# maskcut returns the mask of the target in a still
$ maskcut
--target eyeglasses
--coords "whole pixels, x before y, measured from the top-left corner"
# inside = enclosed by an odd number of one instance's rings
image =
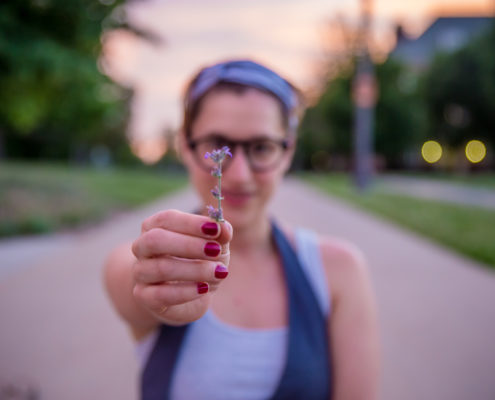
[[[227,139],[221,136],[210,136],[196,140],[188,139],[188,146],[193,152],[194,156],[200,167],[207,171],[211,171],[215,164],[210,158],[206,159],[204,157],[205,153],[225,146],[229,147],[234,158],[238,146],[242,147],[251,168],[254,172],[265,172],[275,168],[280,164],[284,154],[290,145],[290,141],[286,139],[278,140],[266,138],[258,138],[250,140],[233,140]],[[224,172],[231,161],[231,157],[227,157],[222,166]]]

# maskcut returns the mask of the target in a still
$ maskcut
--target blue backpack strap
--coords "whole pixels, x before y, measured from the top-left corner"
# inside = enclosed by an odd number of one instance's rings
[[[184,336],[189,325],[179,326],[171,326],[163,324],[160,327],[159,335],[141,376],[141,400],[168,400],[171,384],[172,374]]]
[[[316,298],[301,266],[294,250],[281,230],[272,221],[272,237],[281,257],[285,275],[289,298],[289,333],[287,362],[278,387],[271,400],[299,399],[312,400],[326,400],[330,398],[331,379],[331,366],[329,360],[330,355],[329,351],[327,323]],[[141,376],[141,400],[168,400],[170,395],[171,381],[173,372],[179,353],[181,345],[189,325],[178,327],[161,325],[159,336],[152,351]]]
[[[329,349],[327,322],[293,248],[281,230],[272,222],[273,238],[281,256],[285,274],[289,297],[289,334],[287,362],[279,385],[271,400],[293,399],[321,400],[330,398],[331,376],[330,354]]]

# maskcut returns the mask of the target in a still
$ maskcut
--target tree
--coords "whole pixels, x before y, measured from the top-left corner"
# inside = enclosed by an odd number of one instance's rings
[[[374,148],[376,154],[384,159],[388,167],[396,168],[404,166],[404,157],[410,148],[421,141],[425,128],[425,113],[416,86],[409,75],[406,67],[388,58],[387,61],[376,66],[376,74],[379,90],[379,96],[375,111]],[[352,147],[352,119],[353,107],[351,99],[351,88],[354,66],[351,62],[349,67],[341,70],[334,78],[329,81],[323,93],[315,105],[307,110],[302,122],[300,131],[301,155],[304,167],[308,168],[313,164],[311,159],[312,155],[320,154],[316,160],[317,164],[321,162],[320,158],[326,153],[327,157],[324,167],[349,167]],[[334,164],[336,159],[339,165]]]
[[[37,158],[41,157],[62,158],[77,155],[85,156],[93,145],[105,145],[113,150],[125,144],[125,128],[131,91],[123,88],[111,81],[98,70],[98,59],[101,49],[101,36],[104,30],[122,27],[132,29],[122,17],[122,0],[70,0],[13,0],[0,3],[0,93],[2,100],[0,104],[0,131],[7,156]]]
[[[426,104],[428,109],[429,135],[452,147],[461,147],[470,139],[481,139],[495,148],[495,58],[493,49],[495,44],[495,25],[483,34],[453,53],[444,53],[438,55],[425,75],[422,83]]]

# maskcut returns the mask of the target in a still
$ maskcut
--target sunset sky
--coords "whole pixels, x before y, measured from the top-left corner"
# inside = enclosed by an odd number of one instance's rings
[[[315,72],[325,53],[325,47],[337,48],[339,43],[325,44],[329,24],[338,14],[350,20],[356,19],[359,14],[359,0],[150,0],[135,3],[127,8],[130,19],[138,26],[151,30],[162,37],[164,41],[162,45],[155,45],[141,41],[128,34],[114,33],[105,39],[105,70],[115,81],[136,89],[129,132],[132,136],[151,140],[161,135],[166,127],[177,128],[180,123],[180,96],[187,79],[202,66],[223,59],[241,57],[254,58],[278,71],[304,90],[310,88],[315,83]],[[393,26],[399,20],[412,34],[419,34],[432,20],[435,15],[493,15],[495,11],[495,0],[374,0],[374,39],[380,47],[386,49],[393,45]]]

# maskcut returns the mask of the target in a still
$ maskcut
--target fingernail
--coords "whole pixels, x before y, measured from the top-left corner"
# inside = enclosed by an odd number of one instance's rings
[[[227,277],[228,273],[228,269],[225,266],[218,264],[215,270],[215,277],[219,279],[223,279]]]
[[[203,294],[208,292],[209,287],[208,283],[202,282],[201,282],[197,284],[197,288],[198,294]]]
[[[204,251],[204,252],[207,256],[214,257],[218,256],[221,250],[220,245],[214,242],[208,242],[205,244]]]
[[[217,224],[213,222],[205,222],[201,227],[202,231],[205,235],[216,236],[218,233],[219,229]]]

